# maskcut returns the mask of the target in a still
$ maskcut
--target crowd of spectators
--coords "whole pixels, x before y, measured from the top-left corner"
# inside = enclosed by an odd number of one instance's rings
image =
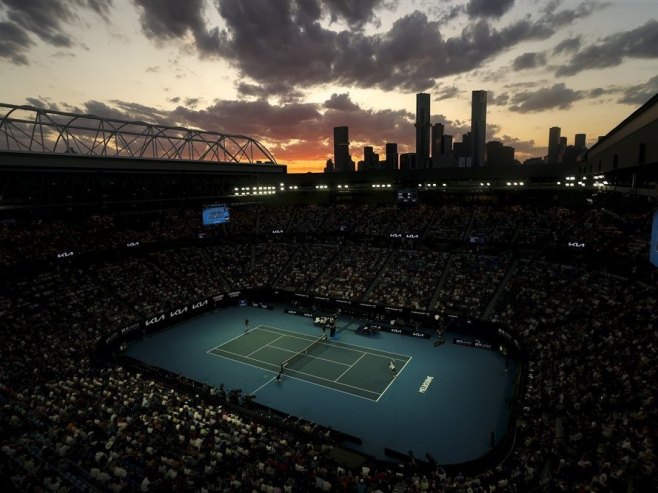
[[[638,491],[650,490],[656,483],[655,425],[658,418],[656,403],[657,392],[655,363],[658,352],[657,332],[658,306],[656,287],[600,272],[593,272],[573,266],[539,261],[523,261],[517,265],[511,282],[506,285],[494,314],[494,321],[519,329],[533,360],[533,378],[525,398],[526,413],[519,422],[524,434],[533,440],[527,449],[549,468],[556,491],[571,491],[576,484],[583,491],[625,491],[631,482]],[[518,459],[524,446],[514,452]]]
[[[326,265],[337,255],[339,248],[335,245],[312,245],[303,244],[295,251],[289,264],[281,273],[274,286],[287,290],[299,292],[309,290],[315,281],[325,269]]]
[[[314,235],[319,231],[321,226],[324,221],[327,214],[330,209],[328,207],[315,204],[308,204],[310,205],[300,206],[295,210],[290,229],[292,232],[310,234]]]
[[[446,253],[412,250],[401,250],[394,253],[392,258],[371,290],[366,298],[368,302],[383,304],[387,306],[411,308],[417,310],[427,310],[436,289],[448,256]]]
[[[388,250],[368,247],[345,246],[340,248],[339,253],[322,274],[317,279],[312,289],[315,295],[344,300],[355,301],[361,300],[381,269],[389,254]]]
[[[463,239],[467,229],[473,211],[467,207],[459,205],[446,205],[438,207],[434,215],[432,222],[429,227],[427,235],[428,239],[443,241],[458,241]]]
[[[511,260],[509,255],[491,255],[464,253],[458,253],[450,257],[445,280],[443,285],[440,289],[433,308],[438,311],[477,318],[481,318],[487,306],[500,284],[510,265]]]
[[[0,254],[5,275],[0,276],[0,333],[4,344],[0,361],[0,477],[20,491],[276,491],[422,491],[473,492],[541,491],[542,485],[555,491],[650,491],[657,483],[656,433],[658,288],[644,277],[619,277],[566,258],[561,262],[535,257],[512,258],[511,253],[460,251],[439,253],[424,246],[409,250],[359,245],[244,242],[174,246],[170,241],[193,236],[192,212],[155,214],[138,227],[136,218],[89,218],[74,225],[64,222],[3,223]],[[425,308],[441,281],[433,309],[481,317],[490,305],[492,321],[519,334],[528,355],[528,381],[518,400],[515,448],[502,464],[475,475],[370,462],[366,467],[353,470],[332,461],[326,453],[335,446],[332,439],[308,424],[293,431],[232,407],[204,391],[173,386],[170,382],[96,358],[97,342],[117,329],[226,287],[233,289],[271,285],[337,298]],[[74,256],[16,269],[15,264],[52,257],[52,240],[63,241],[66,233],[82,234],[78,224],[96,224],[90,230],[113,233],[86,243],[92,252],[104,250],[119,238],[137,237],[163,247],[155,250],[81,260]],[[646,245],[651,210],[625,215],[613,212],[625,220],[597,211],[577,231],[603,243],[613,256],[627,245]],[[359,234],[381,233],[392,224],[427,224],[419,209],[366,216],[370,208],[359,209],[352,218],[341,205],[329,208],[319,228],[336,231],[367,216],[378,225]],[[437,209],[427,220],[434,239],[455,239],[466,231],[473,210],[465,205]],[[517,239],[527,245],[541,245],[539,238],[558,238],[557,221],[531,209],[523,211]],[[501,238],[509,237],[506,220],[494,214],[489,231],[503,231]],[[606,243],[608,219],[623,233]],[[321,222],[301,214],[298,231]],[[263,220],[268,208],[261,209],[259,224],[276,224],[279,219]],[[532,224],[542,225],[532,239]]]
[[[507,206],[497,207],[476,205],[473,209],[473,220],[468,235],[473,237],[485,239],[487,242],[500,243],[510,243],[513,239],[519,224],[519,220],[523,217],[523,212],[520,206]]]

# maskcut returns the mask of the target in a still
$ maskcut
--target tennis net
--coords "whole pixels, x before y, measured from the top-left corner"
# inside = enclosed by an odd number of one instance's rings
[[[301,351],[284,361],[281,365],[281,371],[284,371],[285,368],[292,363],[300,359],[306,355],[315,348],[319,346],[324,342],[327,341],[327,335],[325,334],[313,342]]]

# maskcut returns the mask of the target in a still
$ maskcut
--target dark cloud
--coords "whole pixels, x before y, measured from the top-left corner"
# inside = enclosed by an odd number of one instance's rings
[[[531,52],[527,52],[515,58],[512,64],[513,70],[522,70],[536,68],[546,63],[546,58],[543,53]]]
[[[322,6],[328,10],[332,21],[336,21],[341,19],[348,23],[353,28],[361,28],[365,24],[375,19],[374,10],[383,4],[384,0],[333,0],[329,2],[321,2]]]
[[[49,98],[44,97],[40,96],[38,98],[34,98],[30,97],[26,98],[26,100],[29,105],[39,109],[59,110],[58,105]]]
[[[290,86],[279,82],[259,84],[252,84],[241,81],[236,85],[239,95],[247,97],[266,98],[275,95],[279,95],[280,98],[286,101],[294,101],[303,97],[303,93],[294,89]]]
[[[543,11],[543,22],[554,29],[558,29],[563,28],[577,21],[579,21],[611,5],[611,2],[596,0],[589,0],[579,3],[575,8],[559,10],[562,0],[552,0],[545,3]]]
[[[324,108],[333,110],[342,111],[354,111],[359,110],[359,106],[353,102],[350,98],[349,93],[345,93],[339,94],[333,93],[330,99],[324,102]]]
[[[598,87],[600,88],[596,88],[590,89],[587,93],[589,98],[597,98],[602,96],[609,92],[608,90]]]
[[[72,38],[64,32],[64,24],[70,22],[76,17],[71,8],[71,3],[64,0],[0,0],[6,6],[8,19],[28,32],[35,34],[46,43],[60,47],[69,47],[73,45]]]
[[[103,102],[94,100],[90,100],[83,104],[83,108],[82,109],[75,107],[68,107],[68,111],[75,113],[80,113],[87,114],[103,118],[122,120],[138,120],[127,113],[110,106]]]
[[[567,52],[573,52],[579,49],[581,45],[581,36],[577,36],[572,38],[568,38],[562,41],[555,46],[553,50],[553,54],[559,54]]]
[[[0,57],[8,60],[17,65],[28,65],[28,59],[25,54],[30,47],[34,44],[25,31],[12,22],[0,22]]]
[[[199,104],[200,100],[199,98],[186,98],[184,102],[186,106],[193,108],[197,106]]]
[[[495,137],[506,145],[514,147],[516,159],[524,160],[532,156],[543,156],[547,151],[547,146],[541,146],[538,147],[533,139],[527,140],[522,140],[508,135],[504,135],[501,137]]]
[[[513,5],[515,0],[470,0],[466,8],[467,13],[471,18],[484,17],[501,18]]]
[[[142,104],[117,100],[110,101],[123,112],[129,119],[134,120],[143,121],[149,123],[155,123],[165,125],[171,125],[172,122],[169,116],[169,112],[147,106]]]
[[[482,19],[466,27],[455,37],[444,39],[440,33],[440,22],[428,20],[425,14],[417,11],[396,20],[388,31],[368,36],[361,32],[328,30],[321,26],[321,9],[301,9],[300,5],[308,5],[300,0],[285,2],[245,2],[237,0],[224,0],[219,5],[219,11],[226,23],[227,37],[223,53],[243,74],[262,86],[277,82],[280,87],[311,86],[331,82],[346,85],[416,92],[433,87],[436,79],[468,71],[480,66],[492,57],[525,40],[546,38],[553,34],[554,29],[542,21],[534,22],[526,18],[497,29]]]
[[[94,11],[105,20],[109,20],[109,14],[112,7],[112,0],[77,0],[83,5],[85,5],[89,8]]]
[[[576,74],[584,70],[611,67],[619,65],[626,58],[638,58],[653,59],[658,58],[658,21],[651,19],[641,26],[629,31],[613,34],[605,37],[594,44],[588,46],[573,55],[567,64],[559,68],[556,72],[556,76],[567,76]]]
[[[278,140],[287,140],[292,134],[302,139],[311,129],[297,134],[303,127],[304,122],[316,121],[320,116],[317,106],[310,103],[300,103],[285,105],[274,105],[263,99],[253,101],[217,101],[212,105],[199,110],[179,106],[171,113],[171,117],[181,124],[194,126],[201,129],[238,134],[251,135],[258,139],[268,138]]]
[[[547,80],[543,79],[538,81],[535,80],[531,81],[526,81],[510,83],[504,85],[505,88],[510,89],[517,89],[521,88],[525,89],[532,88],[536,87],[541,84],[547,83]]]
[[[156,73],[160,72],[161,69],[160,66],[149,66],[148,68],[147,66],[146,72],[152,73]]]
[[[459,95],[461,91],[458,87],[454,86],[448,86],[444,87],[439,87],[437,95],[434,99],[435,101],[439,101],[453,98]]]
[[[181,101],[181,98],[179,97],[173,97],[167,100],[172,103],[177,104]]]
[[[573,102],[581,98],[584,94],[580,91],[575,91],[566,87],[564,83],[561,83],[534,91],[526,91],[515,94],[511,99],[512,106],[508,107],[512,111],[523,113],[542,111],[552,109],[566,109],[570,108]]]
[[[70,24],[79,21],[78,10],[83,9],[91,9],[107,21],[113,0],[0,0],[0,7],[4,7],[7,20],[0,22],[0,57],[8,59],[17,64],[28,64],[28,58],[26,54],[34,43],[30,36],[34,35],[49,45],[62,48],[71,48],[74,44],[74,38],[67,32],[70,28]]]
[[[489,104],[494,105],[498,105],[503,106],[507,104],[509,100],[509,94],[506,92],[500,94],[496,94],[491,91],[489,91],[487,100]]]
[[[621,97],[618,100],[619,103],[633,105],[641,105],[647,102],[652,97],[658,93],[658,76],[654,76],[645,83],[623,88]]]
[[[147,37],[156,41],[161,42],[184,38],[190,32],[194,38],[195,46],[202,56],[218,55],[221,48],[223,35],[218,28],[208,29],[204,19],[204,12],[206,4],[203,0],[131,0],[141,9],[140,20],[142,30]]]

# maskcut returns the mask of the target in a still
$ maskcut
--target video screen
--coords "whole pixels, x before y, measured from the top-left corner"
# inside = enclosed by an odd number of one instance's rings
[[[418,203],[418,192],[415,190],[401,189],[397,189],[397,203]]]
[[[211,205],[203,208],[202,215],[202,221],[203,225],[211,225],[224,224],[229,222],[230,216],[229,209],[227,205]]]
[[[653,222],[651,240],[650,261],[654,266],[658,267],[658,211],[656,211],[654,215]]]

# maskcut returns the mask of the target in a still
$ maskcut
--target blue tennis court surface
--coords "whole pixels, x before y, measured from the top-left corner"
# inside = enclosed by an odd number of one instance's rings
[[[334,390],[371,400],[378,401],[397,376],[411,359],[411,357],[344,343],[317,339],[303,333],[294,332],[266,325],[260,325],[235,338],[208,351],[211,354],[270,371],[276,374],[284,367],[285,376],[305,381]],[[394,366],[401,369],[394,374],[387,368],[390,361],[394,361]]]
[[[271,311],[253,307],[232,307],[207,313],[134,342],[126,350],[127,355],[142,361],[217,387],[222,383],[227,389],[240,389],[243,394],[254,394],[256,402],[361,438],[364,444],[352,448],[384,459],[384,447],[406,453],[412,449],[418,458],[429,452],[440,463],[458,463],[478,458],[490,450],[490,431],[500,438],[505,433],[509,416],[508,400],[511,396],[513,368],[506,372],[504,356],[495,351],[452,345],[452,334],[446,334],[447,343],[435,349],[431,341],[387,332],[365,337],[347,329],[338,330],[338,338],[313,344],[324,334],[310,319],[286,314],[280,306]],[[275,379],[282,362],[313,345],[306,354],[295,358],[288,364],[280,383]],[[394,361],[398,371],[395,377],[388,368],[389,359]],[[245,334],[244,319],[249,318],[252,328]]]

